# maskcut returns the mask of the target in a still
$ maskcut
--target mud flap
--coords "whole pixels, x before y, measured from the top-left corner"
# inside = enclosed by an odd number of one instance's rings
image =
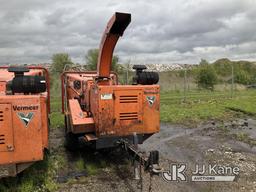
[[[0,165],[0,178],[12,176],[15,176],[17,174],[16,171],[16,166],[15,164],[11,164],[9,165]]]
[[[15,177],[16,175],[32,165],[34,163],[32,162],[28,163],[24,163],[16,164],[0,165],[0,178],[9,177]]]

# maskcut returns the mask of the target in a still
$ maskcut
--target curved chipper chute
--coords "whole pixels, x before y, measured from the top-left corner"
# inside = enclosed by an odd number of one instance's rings
[[[130,23],[131,21],[131,14],[125,13],[115,13],[109,21],[106,28],[104,33],[103,34],[100,46],[97,67],[97,76],[100,78],[108,78],[110,75],[111,66],[114,48],[120,36],[122,36],[125,30]]]
[[[157,72],[147,72],[145,66],[134,66],[136,73],[133,85],[119,85],[118,78],[116,73],[110,71],[111,67],[113,52],[118,39],[122,36],[124,32],[131,20],[131,15],[127,13],[115,13],[111,18],[103,34],[100,46],[97,67],[97,71],[85,71],[83,72],[65,71],[62,76],[62,99],[63,113],[65,114],[66,130],[67,139],[69,148],[74,148],[77,144],[79,140],[97,149],[116,147],[121,145],[131,149],[131,153],[135,152],[132,147],[134,135],[136,132],[137,144],[142,144],[148,138],[155,133],[159,132],[160,127],[159,112],[160,99],[159,94],[160,88],[157,84],[159,79]],[[148,168],[152,164],[158,164],[158,155],[152,153],[153,161],[147,160],[143,157]]]

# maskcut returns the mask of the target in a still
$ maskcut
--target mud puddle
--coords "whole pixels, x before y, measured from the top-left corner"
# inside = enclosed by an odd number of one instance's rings
[[[256,136],[256,120],[252,119],[239,119],[228,122],[212,122],[204,124],[194,128],[189,128],[167,124],[162,124],[160,133],[156,134],[146,141],[141,147],[143,149],[147,151],[152,150],[159,150],[161,157],[161,164],[165,170],[169,170],[170,164],[177,163],[175,164],[185,163],[187,167],[187,182],[166,182],[160,177],[155,177],[153,182],[155,186],[154,190],[167,191],[256,191]],[[239,167],[240,171],[234,182],[193,182],[189,180],[196,164],[214,165],[227,166],[227,165]]]

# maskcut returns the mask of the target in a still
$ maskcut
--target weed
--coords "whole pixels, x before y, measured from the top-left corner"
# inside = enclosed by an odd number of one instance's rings
[[[52,155],[49,154],[45,155],[45,159],[42,161],[37,162],[29,168],[25,170],[25,171],[14,178],[6,178],[0,182],[0,191],[10,191],[33,192],[56,191],[58,187],[57,183],[55,182],[54,177],[56,176],[57,170],[65,166],[65,162],[63,157],[59,155]]]
[[[86,169],[89,175],[93,175],[97,174],[99,170],[99,166],[95,163],[90,163],[86,165]]]
[[[85,165],[84,161],[81,157],[76,161],[75,165],[77,170],[79,171],[83,171],[85,169]]]
[[[64,115],[62,113],[58,112],[54,112],[50,114],[50,127],[53,128],[63,128],[64,126]]]
[[[236,140],[249,144],[251,146],[255,146],[256,144],[256,140],[251,138],[250,138],[248,134],[243,132],[239,132],[241,133],[237,133],[233,135]]]

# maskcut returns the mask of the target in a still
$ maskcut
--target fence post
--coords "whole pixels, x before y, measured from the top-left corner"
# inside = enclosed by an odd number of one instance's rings
[[[187,85],[187,67],[185,63],[184,68],[184,102],[186,102],[186,100],[187,98],[186,99],[187,95],[186,97]]]
[[[233,98],[234,90],[234,67],[232,62],[231,67],[232,78],[231,81],[231,98]]]

